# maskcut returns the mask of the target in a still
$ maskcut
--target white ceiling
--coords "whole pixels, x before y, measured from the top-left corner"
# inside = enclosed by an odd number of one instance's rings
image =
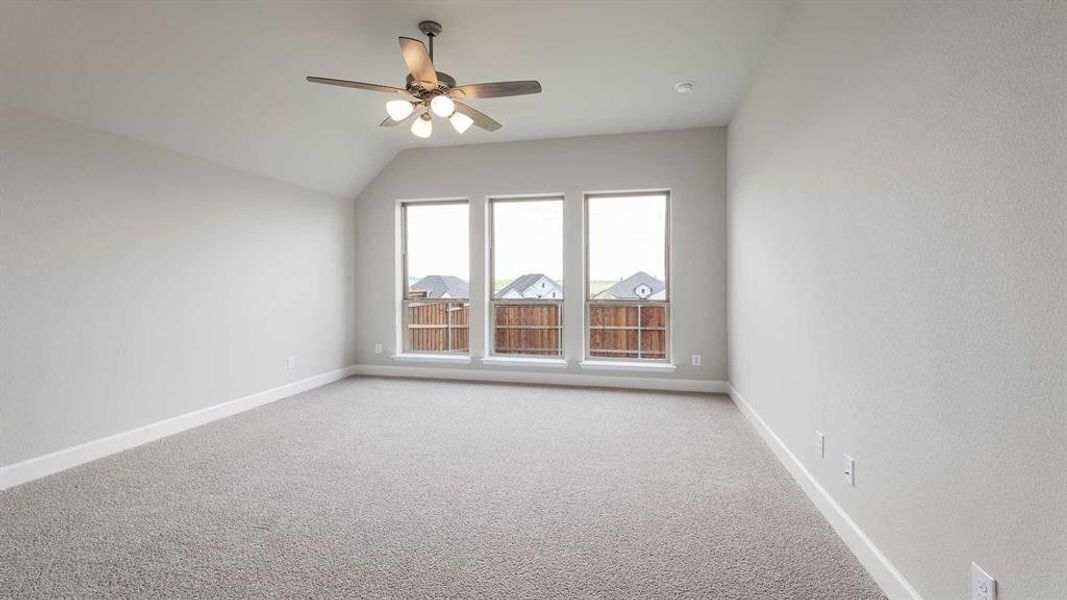
[[[768,42],[787,12],[781,2],[567,2],[257,3],[219,2],[25,3],[4,1],[0,6],[0,102],[176,150],[335,195],[354,196],[401,149],[423,145],[447,145],[669,129],[726,124]],[[396,36],[421,37],[416,24],[423,19],[440,20],[445,30],[436,42],[436,67],[464,83],[522,79],[540,79],[545,92],[535,96],[470,101],[472,105],[503,123],[504,128],[492,134],[473,128],[461,137],[437,120],[432,140],[420,141],[403,128],[379,129],[388,95],[305,83],[306,74],[402,86],[405,74]],[[698,83],[692,94],[676,95],[672,84],[690,78]]]

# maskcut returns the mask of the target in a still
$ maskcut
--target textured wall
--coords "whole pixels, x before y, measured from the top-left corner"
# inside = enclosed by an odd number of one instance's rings
[[[394,364],[389,355],[394,351],[396,310],[394,244],[396,199],[463,197],[471,200],[471,237],[472,355],[484,357],[486,300],[486,256],[486,197],[494,195],[533,193],[565,193],[565,266],[564,349],[568,358],[576,361],[582,356],[582,211],[583,191],[665,188],[672,189],[672,346],[679,368],[671,377],[690,379],[725,380],[727,373],[725,293],[725,129],[716,128],[411,150],[400,153],[359,196],[357,211],[358,243],[358,278],[365,291],[357,297],[357,360],[362,364]],[[702,353],[702,367],[689,366],[689,356]],[[376,342],[386,347],[382,356],[372,353]],[[568,369],[579,370],[575,362]]]
[[[130,429],[350,364],[353,284],[352,203],[137,142],[9,108],[0,108],[0,464],[8,464]],[[296,370],[286,370],[286,357],[297,356]]]
[[[1067,4],[1056,2],[1008,3],[800,3],[765,61],[729,130],[731,382],[927,600],[968,599],[968,564],[974,559],[1000,581],[1001,600],[1063,599],[1067,585],[1067,309],[1067,143]],[[843,451],[857,459],[857,488],[849,489],[839,472]],[[811,449],[813,428],[826,432],[827,458],[818,460]]]

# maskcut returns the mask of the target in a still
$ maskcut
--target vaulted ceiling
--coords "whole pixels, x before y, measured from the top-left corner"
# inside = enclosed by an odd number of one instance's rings
[[[155,144],[334,195],[353,196],[401,149],[425,145],[447,145],[726,125],[770,39],[784,17],[788,6],[779,2],[528,2],[295,3],[199,2],[5,2],[0,5],[0,103]],[[422,37],[416,25],[422,19],[438,20],[445,28],[436,42],[436,66],[463,83],[538,78],[545,89],[541,95],[470,101],[472,105],[502,122],[504,128],[492,134],[473,128],[461,137],[440,121],[431,140],[418,140],[404,128],[379,129],[388,95],[310,84],[303,77],[316,75],[403,86],[405,71],[396,36]],[[682,79],[697,82],[693,93],[678,95],[671,86]]]

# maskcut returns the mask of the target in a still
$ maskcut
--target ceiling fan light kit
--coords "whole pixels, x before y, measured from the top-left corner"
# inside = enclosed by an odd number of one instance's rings
[[[404,88],[312,76],[307,77],[308,82],[401,95],[404,99],[394,99],[386,103],[387,118],[379,124],[383,127],[393,127],[418,114],[411,126],[411,133],[424,139],[432,135],[432,115],[447,119],[457,133],[462,134],[472,125],[488,131],[497,131],[503,125],[460,100],[535,94],[542,92],[540,84],[537,80],[499,82],[458,86],[451,75],[436,70],[433,63],[434,38],[442,32],[442,25],[433,21],[421,21],[418,28],[429,38],[429,50],[420,40],[399,36],[402,57],[409,71]]]
[[[428,113],[424,113],[412,123],[411,132],[416,136],[425,139],[430,137],[432,133],[432,122]]]
[[[437,95],[432,98],[430,105],[431,109],[435,115],[444,118],[450,117],[455,111],[455,105],[451,98],[445,95]]]
[[[453,127],[459,134],[463,134],[473,124],[473,120],[468,116],[459,112],[455,112],[448,118]]]
[[[415,109],[415,104],[406,100],[392,100],[386,103],[386,109],[389,116],[394,120],[399,122],[407,118]]]

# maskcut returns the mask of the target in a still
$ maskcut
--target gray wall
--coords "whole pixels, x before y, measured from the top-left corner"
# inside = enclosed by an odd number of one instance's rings
[[[395,204],[398,199],[442,197],[465,197],[471,200],[471,237],[472,355],[484,356],[486,303],[485,249],[486,221],[485,208],[487,196],[530,193],[565,193],[565,350],[567,357],[578,361],[582,353],[582,194],[586,191],[661,188],[672,189],[672,346],[679,368],[671,377],[690,379],[725,380],[727,373],[725,306],[725,129],[718,128],[408,150],[398,155],[361,194],[357,202],[357,278],[362,290],[357,299],[356,356],[360,364],[394,364],[389,355],[395,351]],[[702,354],[703,366],[690,367],[690,354]],[[386,352],[377,356],[373,351],[375,343],[382,343]],[[579,367],[572,363],[568,369],[576,373]],[[477,360],[468,368],[482,368]]]
[[[353,203],[134,141],[9,108],[0,108],[0,328],[0,464],[9,464],[349,365],[353,320]],[[288,372],[285,358],[296,355],[296,369]]]
[[[1067,3],[843,3],[799,4],[758,74],[729,130],[731,382],[926,599],[968,599],[968,565],[974,559],[1000,581],[1001,600],[1061,599],[1067,586],[1067,302],[1067,99]],[[857,459],[857,488],[848,489],[840,472],[843,451]],[[827,458],[817,459],[812,449],[814,428],[826,432]]]

